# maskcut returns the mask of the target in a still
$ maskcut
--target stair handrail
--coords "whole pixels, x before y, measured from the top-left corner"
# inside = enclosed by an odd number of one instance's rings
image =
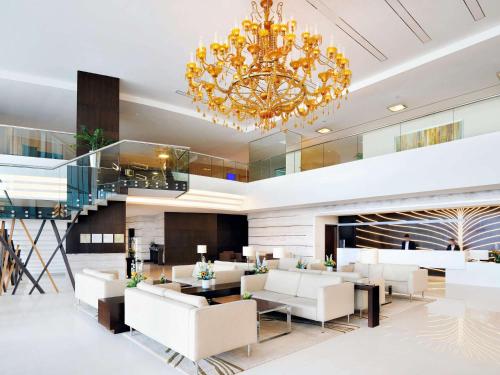
[[[91,151],[85,154],[81,155],[69,160],[64,161],[58,164],[51,166],[34,165],[26,164],[21,164],[0,162],[0,166],[11,167],[26,168],[46,170],[54,170],[64,166],[75,162],[84,158],[103,151],[117,146],[124,143],[135,143],[155,146],[160,147],[165,147],[178,149],[186,151],[190,151],[190,147],[147,142],[131,140],[124,139],[126,140],[121,140],[96,150]]]

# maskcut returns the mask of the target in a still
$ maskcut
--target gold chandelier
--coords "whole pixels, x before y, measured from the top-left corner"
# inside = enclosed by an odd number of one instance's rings
[[[329,104],[337,103],[338,108],[341,99],[347,96],[352,73],[349,69],[349,60],[333,45],[327,46],[325,56],[321,52],[322,36],[308,31],[301,32],[300,43],[296,35],[297,25],[295,20],[285,21],[282,16],[282,2],[278,3],[276,10],[272,10],[273,0],[262,0],[259,8],[256,2],[252,1],[252,15],[242,22],[242,29],[234,27],[225,42],[216,41],[210,44],[211,60],[207,60],[207,48],[200,44],[196,51],[196,58],[187,63],[186,78],[189,84],[188,94],[193,97],[193,102],[204,104],[214,115],[213,120],[216,124],[218,115],[233,120],[233,124],[238,130],[242,130],[242,126],[235,124],[250,120],[263,131],[268,131],[276,126],[277,121],[282,120],[283,127],[293,115],[311,125],[317,118],[316,111],[321,108],[327,108]]]

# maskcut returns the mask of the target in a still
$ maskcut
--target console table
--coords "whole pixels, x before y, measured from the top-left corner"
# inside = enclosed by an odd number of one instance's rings
[[[99,299],[98,302],[98,322],[109,330],[116,334],[125,332],[129,330],[129,328],[124,322],[124,296],[114,297]]]
[[[355,289],[360,290],[367,291],[368,295],[368,327],[373,328],[379,325],[380,314],[379,293],[379,285],[366,284],[356,283],[354,285]]]

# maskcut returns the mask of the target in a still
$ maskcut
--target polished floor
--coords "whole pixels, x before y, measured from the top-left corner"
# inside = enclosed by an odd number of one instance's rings
[[[453,286],[447,286],[438,278],[434,278],[428,295],[437,299],[429,304],[417,304],[412,308],[381,321],[381,326],[374,329],[364,328],[321,343],[279,359],[248,370],[248,374],[418,374],[426,373],[455,375],[462,374],[500,374],[500,289]],[[156,357],[136,346],[119,335],[112,335],[98,325],[90,309],[76,307],[68,288],[62,288],[67,291],[59,294],[6,296],[0,296],[0,346],[8,357],[8,361],[2,361],[1,374],[107,374],[111,373],[130,374],[180,374]],[[68,283],[64,278],[58,278],[58,284]]]

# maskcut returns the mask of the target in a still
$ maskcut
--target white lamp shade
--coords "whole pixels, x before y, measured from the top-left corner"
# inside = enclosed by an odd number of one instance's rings
[[[247,257],[251,257],[255,256],[255,250],[250,246],[243,246],[243,256]]]
[[[197,253],[202,254],[208,253],[207,252],[207,246],[205,245],[197,245]]]
[[[284,258],[285,256],[285,252],[283,248],[273,248],[273,258],[278,259]]]

